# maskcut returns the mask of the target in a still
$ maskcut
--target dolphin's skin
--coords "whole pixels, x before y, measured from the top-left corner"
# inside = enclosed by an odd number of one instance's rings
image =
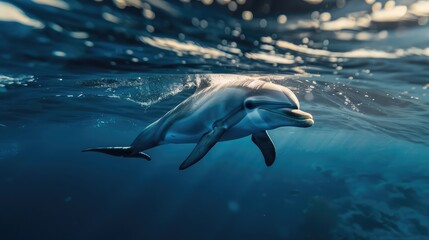
[[[241,138],[252,135],[252,140],[260,149],[268,166],[274,162],[275,156],[275,148],[266,130],[286,126],[309,127],[314,124],[313,116],[308,113],[301,111],[298,100],[293,92],[285,87],[268,82],[257,80],[242,80],[215,84],[199,89],[192,95],[167,113],[162,117],[145,128],[129,147],[122,147],[91,148],[83,151],[95,151],[117,156],[130,157],[139,157],[151,160],[143,151],[159,145],[171,143],[197,143],[195,149],[181,165],[179,169],[185,169],[200,160],[217,142]]]

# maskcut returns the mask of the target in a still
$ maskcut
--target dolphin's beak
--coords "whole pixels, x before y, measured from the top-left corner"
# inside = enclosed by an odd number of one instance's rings
[[[280,116],[285,117],[288,119],[293,122],[293,126],[302,127],[310,127],[314,124],[314,120],[312,115],[311,114],[298,109],[292,109],[288,107],[284,108],[273,108],[265,107],[263,108],[261,107],[262,110],[268,111],[277,114],[282,115]]]
[[[314,125],[314,120],[311,114],[298,109],[293,109],[286,112],[285,113],[287,116],[288,117],[294,120],[298,123],[300,127],[312,127],[310,126]]]

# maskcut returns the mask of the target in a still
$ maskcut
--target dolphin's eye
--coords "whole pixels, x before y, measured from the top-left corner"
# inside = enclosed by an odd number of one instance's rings
[[[250,109],[254,109],[256,106],[253,102],[249,101],[245,102],[245,108]]]

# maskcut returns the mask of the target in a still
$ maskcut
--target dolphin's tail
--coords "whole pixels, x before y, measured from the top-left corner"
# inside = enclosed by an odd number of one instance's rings
[[[151,160],[151,157],[147,154],[143,152],[134,152],[133,148],[129,146],[125,147],[107,147],[91,148],[83,150],[81,151],[84,152],[98,152],[107,154],[115,156],[129,157],[132,158],[143,158],[149,161]]]

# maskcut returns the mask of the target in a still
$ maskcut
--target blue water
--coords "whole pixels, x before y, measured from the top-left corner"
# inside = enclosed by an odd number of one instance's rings
[[[0,5],[0,239],[286,239],[290,240],[383,239],[429,239],[429,50],[428,1],[263,1],[214,1],[117,0],[113,1],[1,0]],[[80,152],[87,147],[128,145],[145,127],[192,94],[202,81],[236,81],[241,79],[258,79],[286,86],[295,92],[303,109],[314,116],[315,126],[308,128],[285,127],[269,131],[277,150],[277,159],[272,167],[267,168],[257,147],[247,138],[218,143],[201,162],[181,172],[178,167],[193,149],[194,144],[166,145],[147,150],[153,161]]]

